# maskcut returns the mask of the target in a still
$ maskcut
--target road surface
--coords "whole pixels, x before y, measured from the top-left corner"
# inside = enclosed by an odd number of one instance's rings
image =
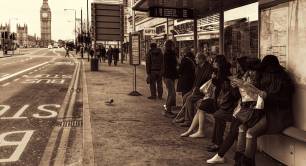
[[[82,102],[80,98],[80,88],[79,80],[81,76],[79,73],[81,65],[75,57],[64,58],[65,53],[64,49],[38,49],[29,49],[22,55],[0,58],[0,157],[0,165],[4,164],[9,165],[48,165],[69,164],[82,161],[78,156],[78,152],[82,146],[78,143],[82,124],[80,105]],[[71,153],[75,155],[68,155]]]

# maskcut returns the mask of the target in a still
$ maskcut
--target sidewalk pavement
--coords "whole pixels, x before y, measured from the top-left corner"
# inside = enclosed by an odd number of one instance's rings
[[[127,95],[132,91],[133,79],[133,68],[126,64],[120,64],[110,67],[105,63],[100,64],[100,72],[91,72],[89,64],[85,59],[85,70],[91,123],[95,165],[103,165],[118,166],[125,165],[142,166],[146,165],[159,166],[170,166],[174,165],[183,166],[209,165],[205,161],[215,154],[207,152],[205,148],[210,142],[210,137],[203,139],[181,138],[179,135],[187,129],[178,126],[172,123],[172,119],[164,117],[162,114],[166,96],[166,90],[164,90],[163,100],[150,100],[146,98],[149,96],[149,89],[146,83],[145,67],[141,66],[137,67],[137,91],[143,95],[138,97]],[[233,159],[234,151],[230,149],[230,152],[226,155],[227,163],[221,165],[234,165]],[[257,165],[272,165],[263,155],[257,155],[259,159],[258,158]],[[105,102],[111,99],[115,100],[113,105],[106,105]],[[182,98],[178,94],[177,99]],[[213,127],[210,124],[209,129]]]

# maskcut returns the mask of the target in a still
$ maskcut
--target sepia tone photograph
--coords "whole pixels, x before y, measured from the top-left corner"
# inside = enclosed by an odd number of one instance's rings
[[[0,166],[204,166],[306,166],[306,0],[0,0]]]

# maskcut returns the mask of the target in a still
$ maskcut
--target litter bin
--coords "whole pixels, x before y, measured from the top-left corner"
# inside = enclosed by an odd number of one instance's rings
[[[99,69],[99,62],[97,58],[92,58],[91,61],[91,71],[98,71]]]

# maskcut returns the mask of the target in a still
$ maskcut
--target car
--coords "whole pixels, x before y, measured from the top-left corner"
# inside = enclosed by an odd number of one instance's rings
[[[58,48],[59,47],[57,43],[54,43],[53,48]]]
[[[52,49],[53,48],[52,45],[48,45],[48,49]]]

